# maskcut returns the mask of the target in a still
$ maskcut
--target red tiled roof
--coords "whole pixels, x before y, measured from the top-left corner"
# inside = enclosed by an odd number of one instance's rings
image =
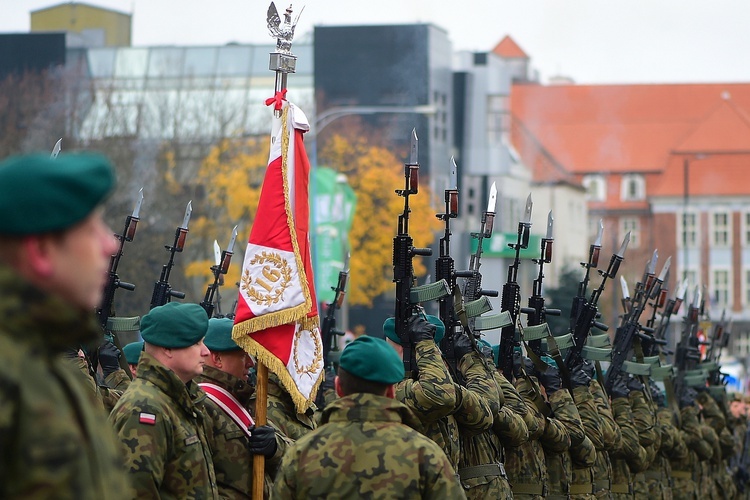
[[[685,193],[684,159],[688,158],[688,196],[747,196],[750,191],[747,181],[750,176],[750,149],[744,153],[740,152],[733,154],[710,154],[703,156],[694,155],[680,156],[676,155],[672,156],[655,187],[649,190],[650,196],[670,196],[683,197]]]
[[[750,84],[591,85],[561,85],[549,86],[514,84],[511,93],[511,108],[514,118],[520,125],[512,129],[512,140],[525,163],[533,168],[540,150],[555,160],[555,164],[571,173],[582,175],[589,173],[661,172],[668,166],[675,151],[714,152],[750,151]],[[722,192],[730,192],[735,186],[715,187]],[[538,145],[537,151],[527,146],[534,142]],[[649,194],[657,182],[648,186]],[[523,135],[534,137],[533,142]]]
[[[529,59],[528,55],[524,52],[516,42],[507,34],[495,47],[492,52],[503,58],[507,59],[518,58]]]

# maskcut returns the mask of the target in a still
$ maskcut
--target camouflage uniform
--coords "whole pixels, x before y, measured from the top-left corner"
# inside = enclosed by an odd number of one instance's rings
[[[600,446],[594,443],[597,448],[597,458],[594,467],[594,491],[597,498],[609,498],[610,494],[612,474],[612,465],[610,460],[609,451],[618,447],[622,438],[620,428],[615,422],[608,398],[605,393],[600,383],[595,379],[590,382],[589,389],[594,401],[599,419],[598,424],[601,430],[602,438]]]
[[[71,364],[58,355],[68,347],[96,339],[101,333],[90,314],[76,312],[60,300],[30,285],[4,265],[0,264],[0,287],[3,291],[3,299],[0,303],[0,461],[0,498],[25,498],[125,499],[134,497],[122,468],[123,462],[114,435],[105,423],[106,415]]]
[[[565,389],[559,389],[549,397],[549,403],[556,418],[562,422],[570,438],[571,444],[569,450],[556,453],[551,452],[544,442],[546,463],[549,476],[549,488],[550,494],[547,498],[567,498],[570,493],[572,478],[573,464],[582,467],[591,467],[596,461],[596,451],[594,445],[585,433],[578,410],[569,392]]]
[[[273,422],[284,435],[290,439],[296,441],[317,427],[314,416],[317,407],[313,405],[303,413],[298,413],[290,394],[281,386],[277,375],[269,372],[267,388],[267,417],[269,421]],[[251,414],[255,414],[255,397],[251,397]]]
[[[421,425],[407,407],[392,399],[370,394],[356,393],[331,402],[324,410],[321,427],[301,438],[289,448],[284,457],[273,488],[273,497],[288,499],[410,498],[458,499],[466,498],[449,461],[438,445],[415,430]]]
[[[163,366],[145,351],[141,356],[137,370],[137,375],[116,405],[108,418],[121,439],[126,456],[126,461],[138,498],[218,498],[218,490],[207,435],[205,416],[199,406],[206,396],[194,382],[186,384],[172,371]]]
[[[603,449],[603,438],[600,418],[598,414],[595,400],[588,386],[578,386],[571,391],[577,407],[586,436],[591,442],[595,449]],[[592,500],[596,498],[594,494],[594,467],[596,460],[590,466],[577,463],[573,463],[571,487],[571,499],[580,500]]]
[[[674,458],[678,459],[687,455],[687,450],[680,434],[673,422],[673,413],[671,409],[663,407],[656,410],[656,425],[660,438],[660,447],[652,465],[644,474],[646,478],[650,498],[668,500],[673,498],[671,483],[672,479],[670,460]]]
[[[737,492],[732,477],[729,472],[729,463],[728,459],[732,456],[734,448],[734,439],[728,428],[727,416],[717,401],[706,392],[700,392],[697,397],[698,402],[702,405],[702,413],[706,424],[715,431],[718,446],[714,446],[713,464],[709,478],[714,480],[717,496],[721,498],[734,498]],[[709,434],[709,439],[713,438]]]
[[[646,466],[647,452],[640,443],[638,432],[636,426],[628,397],[614,397],[611,404],[614,418],[621,432],[621,439],[619,445],[610,454],[612,466],[612,476],[611,491],[613,499],[633,499],[633,480],[630,468],[639,469]]]
[[[253,459],[254,455],[250,453],[247,435],[230,416],[207,396],[203,402],[203,408],[211,428],[209,435],[209,442],[213,455],[213,463],[220,496],[224,498],[236,499],[251,498],[253,478]],[[208,383],[216,385],[230,392],[244,408],[248,409],[253,389],[250,385],[228,373],[211,366],[205,366],[203,374],[195,379],[195,383]],[[267,498],[280,461],[287,447],[287,440],[278,432],[276,436],[277,450],[273,457],[265,461],[265,473],[264,496]]]
[[[523,406],[519,405],[515,400],[506,393],[506,407],[510,407],[522,415],[529,431],[529,439],[518,447],[506,446],[506,466],[515,498],[537,500],[545,497],[548,491],[548,475],[545,460],[545,453],[542,442],[556,453],[567,450],[570,446],[570,438],[562,423],[551,417],[545,417],[535,403],[540,390],[535,380],[531,377],[520,377],[515,382],[518,392],[523,398]]]
[[[468,498],[482,499],[489,498],[513,498],[503,463],[503,449],[499,437],[493,430],[494,422],[512,434],[513,439],[525,438],[527,433],[522,420],[518,419],[523,428],[512,428],[514,415],[508,412],[501,412],[504,399],[494,378],[495,368],[486,366],[481,356],[477,352],[473,351],[461,357],[458,368],[464,379],[467,389],[472,391],[484,400],[490,407],[494,416],[487,429],[479,433],[472,430],[465,431],[459,426],[461,451],[458,473]],[[509,418],[502,423],[499,417]]]
[[[646,452],[646,459],[641,466],[630,465],[633,476],[634,497],[638,499],[644,499],[648,498],[648,487],[645,472],[651,465],[655,458],[660,446],[660,437],[656,427],[656,422],[655,411],[652,405],[647,399],[643,390],[631,390],[629,396],[635,424],[639,437],[640,443]]]
[[[671,459],[673,483],[672,491],[674,500],[692,500],[698,498],[698,485],[693,479],[697,474],[699,456],[710,456],[712,449],[703,439],[698,418],[698,407],[690,406],[681,410],[681,434],[688,450],[687,456],[682,459]]]
[[[448,457],[454,469],[458,469],[460,453],[459,422],[464,433],[479,433],[491,427],[493,422],[492,413],[487,403],[473,392],[453,382],[435,342],[431,340],[422,340],[414,345],[415,355],[418,371],[418,379],[406,378],[396,385],[396,399],[404,404],[416,414],[424,428],[423,433],[438,444]]]

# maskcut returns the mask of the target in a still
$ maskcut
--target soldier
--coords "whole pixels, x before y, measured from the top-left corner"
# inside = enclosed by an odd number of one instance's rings
[[[116,405],[109,418],[122,443],[128,469],[138,497],[147,498],[169,497],[176,498],[218,498],[218,490],[208,441],[205,416],[200,407],[205,395],[192,380],[202,373],[209,352],[203,342],[208,326],[208,318],[204,309],[197,304],[171,302],[154,308],[141,319],[141,332],[145,349],[138,364],[137,375]]]
[[[269,372],[267,388],[267,418],[288,438],[294,441],[302,437],[317,427],[315,415],[317,409],[314,403],[302,413],[298,413],[291,396],[282,385],[277,375]],[[251,399],[251,407],[254,414],[255,408],[255,395]]]
[[[137,371],[137,367],[141,354],[143,350],[144,342],[142,341],[137,341],[128,344],[124,346],[122,350],[129,368],[132,377],[135,378]]]
[[[418,432],[419,422],[406,406],[394,400],[394,384],[403,380],[403,363],[393,349],[382,340],[364,335],[350,343],[342,353],[335,388],[340,397],[325,408],[323,416],[324,425],[297,441],[285,454],[273,490],[273,496],[279,498],[374,498],[426,498],[443,499],[466,498],[448,459],[438,445]]]
[[[249,355],[236,344],[232,338],[233,319],[225,318],[211,318],[204,342],[210,353],[202,374],[195,379],[207,396],[203,404],[212,428],[209,439],[213,456],[213,462],[221,498],[251,498],[253,478],[253,455],[258,454],[266,456],[264,493],[266,498],[270,492],[270,486],[286,447],[286,440],[269,425],[253,427],[253,421],[248,410],[254,388],[248,384],[248,372],[253,363]]]
[[[612,474],[611,491],[613,499],[632,499],[634,487],[632,469],[640,469],[646,467],[647,453],[641,444],[629,399],[629,391],[625,374],[621,373],[615,379],[612,386],[611,399],[614,420],[620,429],[621,435],[620,445],[610,451],[610,458],[612,465]]]
[[[660,436],[656,424],[655,410],[646,398],[646,391],[650,394],[650,389],[647,389],[638,377],[630,376],[627,383],[629,391],[628,397],[630,402],[636,429],[638,433],[640,443],[646,452],[646,459],[641,465],[630,464],[631,471],[634,475],[633,479],[634,493],[635,497],[639,499],[648,498],[649,490],[645,473],[653,462],[660,447]]]
[[[440,320],[434,316],[418,314],[411,317],[408,324],[410,340],[414,349],[418,371],[416,379],[409,376],[396,385],[396,399],[411,409],[418,417],[424,428],[423,433],[437,443],[445,452],[455,470],[459,468],[460,450],[459,424],[465,432],[481,433],[491,428],[493,423],[492,411],[487,402],[473,391],[454,382],[443,360],[437,344],[444,333],[444,326]],[[399,356],[403,356],[401,341],[395,331],[395,321],[390,317],[384,324],[383,330],[388,343],[395,349]]]
[[[88,499],[132,498],[114,433],[101,421],[106,417],[80,376],[59,354],[72,347],[97,341],[102,331],[94,321],[93,312],[101,299],[110,257],[117,248],[112,231],[103,221],[99,206],[115,186],[114,172],[108,160],[93,154],[62,154],[55,161],[46,154],[13,157],[0,164],[0,285],[3,299],[0,303],[0,486],[0,498],[62,497]]]
[[[515,498],[533,500],[545,498],[548,492],[548,474],[545,459],[545,449],[550,449],[549,453],[562,453],[570,448],[570,439],[564,425],[552,416],[550,409],[541,397],[541,391],[536,378],[528,374],[522,368],[523,358],[520,348],[514,354],[514,368],[515,386],[522,397],[526,408],[524,419],[529,431],[529,440],[518,447],[506,447],[506,466]],[[513,400],[506,395],[506,406],[513,405]]]
[[[595,367],[593,363],[582,360],[581,364],[574,366],[570,378],[572,395],[578,409],[582,424],[586,435],[597,451],[604,449],[604,439],[602,431],[603,426],[594,397],[589,387],[592,380]],[[591,500],[595,498],[594,492],[595,488],[595,462],[589,466],[574,462],[571,486],[571,499],[580,500]]]
[[[688,386],[682,393],[679,398],[681,430],[681,434],[688,450],[688,455],[682,459],[672,459],[671,463],[673,483],[672,491],[674,500],[692,500],[696,498],[700,498],[698,484],[695,480],[699,467],[699,460],[707,460],[712,454],[712,447],[704,441],[699,420],[699,410],[695,403],[696,391]]]
[[[645,473],[650,498],[669,500],[673,497],[671,485],[671,467],[670,458],[680,459],[687,456],[687,449],[674,423],[674,416],[672,410],[667,407],[665,396],[653,380],[649,380],[652,399],[656,408],[656,423],[661,442],[658,454],[651,466]]]

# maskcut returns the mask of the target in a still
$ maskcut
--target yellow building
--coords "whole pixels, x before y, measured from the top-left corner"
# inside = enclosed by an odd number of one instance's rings
[[[70,34],[77,34],[76,38],[81,40],[80,44],[91,46],[131,46],[131,35],[132,15],[117,11],[77,2],[66,2],[31,12],[31,32],[37,32],[64,31]]]

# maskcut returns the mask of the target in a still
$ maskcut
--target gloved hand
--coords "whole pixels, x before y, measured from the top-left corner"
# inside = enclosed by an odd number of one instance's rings
[[[641,381],[638,377],[633,376],[628,380],[627,384],[629,391],[639,391],[643,392],[644,391],[644,387],[642,382]]]
[[[103,374],[105,378],[112,373],[120,369],[119,363],[119,359],[121,355],[121,351],[109,340],[106,340],[98,349],[98,362],[102,369]]]
[[[454,352],[457,360],[461,360],[464,356],[473,350],[472,344],[467,334],[464,333],[454,338]]]
[[[540,384],[544,387],[548,397],[554,393],[561,389],[561,380],[558,368],[549,365],[543,373],[539,373],[538,377]]]
[[[415,344],[423,340],[433,340],[436,332],[436,326],[431,323],[421,315],[417,314],[418,315],[413,315],[409,318],[408,323],[409,334],[411,342]]]
[[[251,433],[249,440],[249,448],[251,453],[257,455],[263,455],[268,458],[272,457],[275,454],[277,447],[275,431],[270,425],[257,426],[253,425],[249,429]]]
[[[534,376],[537,376],[536,368],[532,360],[528,357],[523,357],[524,368],[526,372],[526,374]]]
[[[583,360],[583,362],[574,367],[573,371],[572,371],[570,380],[572,388],[584,386],[587,388],[592,379],[593,373],[593,363],[587,360]]]
[[[649,385],[651,392],[653,401],[659,408],[666,407],[666,401],[664,393],[660,389],[653,380],[649,379]]]
[[[687,387],[682,393],[679,400],[679,405],[680,409],[693,406],[695,405],[695,400],[697,396],[697,393],[693,387]]]
[[[627,380],[625,374],[621,372],[615,379],[613,383],[612,390],[610,395],[612,399],[623,397],[628,397],[630,391],[627,384]]]

